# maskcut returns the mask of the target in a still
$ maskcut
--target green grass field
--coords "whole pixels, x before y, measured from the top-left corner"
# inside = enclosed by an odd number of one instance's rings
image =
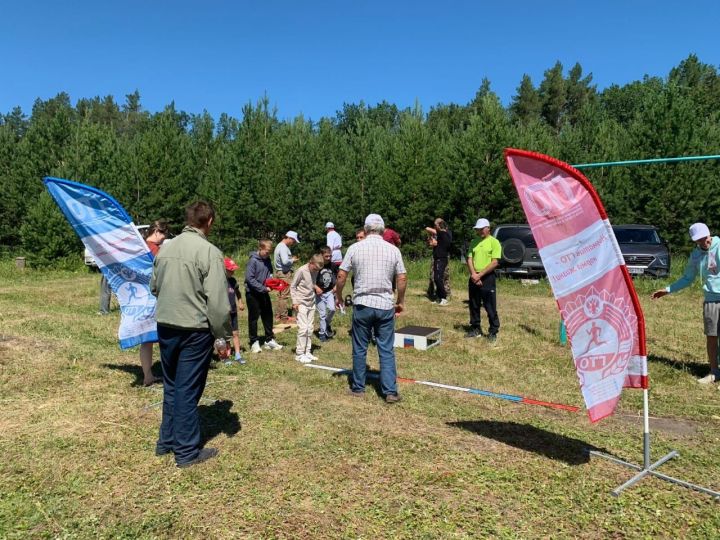
[[[584,411],[573,413],[402,383],[403,402],[389,407],[371,390],[363,400],[347,396],[347,379],[295,363],[291,347],[250,357],[246,367],[213,366],[200,410],[207,444],[221,449],[218,458],[186,470],[175,469],[172,457],[156,458],[153,452],[160,416],[161,387],[142,388],[137,350],[119,351],[116,336],[119,313],[97,317],[98,274],[63,272],[15,271],[11,261],[0,262],[0,538],[577,538],[710,538],[720,536],[719,504],[708,496],[648,478],[615,499],[609,492],[631,476],[630,470],[584,454],[590,446],[635,462],[642,462],[642,392],[626,389],[615,415],[592,426]],[[497,347],[463,337],[467,316],[465,275],[458,261],[453,263],[453,296],[449,307],[434,306],[424,297],[428,262],[410,264],[407,311],[397,323],[443,327],[443,344],[429,351],[397,350],[398,376],[472,387],[583,406],[569,348],[558,345],[558,311],[547,282],[527,287],[515,279],[498,281],[498,304],[502,327]],[[650,360],[653,459],[675,448],[681,456],[663,466],[663,472],[720,491],[720,468],[717,464],[720,438],[720,391],[694,382],[706,373],[700,287],[651,303],[648,293],[666,282],[636,281],[646,317]],[[316,351],[322,365],[350,368],[349,316],[336,317],[337,338]],[[277,340],[286,345],[294,344],[295,332],[286,331]],[[241,316],[241,336],[247,336],[244,312]],[[379,366],[374,348],[368,364]]]

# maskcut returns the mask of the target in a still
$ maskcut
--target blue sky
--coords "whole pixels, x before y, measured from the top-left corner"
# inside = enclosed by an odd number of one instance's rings
[[[477,1],[242,1],[130,0],[122,1],[5,1],[0,9],[2,28],[0,35],[0,114],[20,105],[27,114],[36,98],[47,99],[65,90],[75,104],[78,99],[111,94],[122,104],[125,95],[139,90],[143,107],[155,113],[174,100],[178,109],[191,113],[209,112],[216,119],[222,111],[239,118],[243,105],[267,95],[281,118],[334,116],[345,102],[375,104],[384,99],[405,109],[419,102],[425,112],[438,103],[468,103],[485,76],[506,105],[526,72],[537,86],[546,70],[558,60],[568,69],[577,61],[600,88],[641,79],[644,75],[663,76],[692,52],[707,64],[720,65],[720,3],[707,1],[680,2],[655,0],[481,2]]]

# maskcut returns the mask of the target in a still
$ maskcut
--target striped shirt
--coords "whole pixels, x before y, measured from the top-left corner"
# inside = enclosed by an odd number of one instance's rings
[[[382,310],[394,309],[393,280],[396,275],[406,273],[400,250],[384,240],[380,235],[370,233],[367,238],[350,246],[339,268],[347,272],[354,271],[354,280],[353,303]]]

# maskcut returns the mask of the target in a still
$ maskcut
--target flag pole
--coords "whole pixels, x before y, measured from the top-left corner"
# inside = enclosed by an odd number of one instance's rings
[[[623,490],[635,484],[648,475],[709,495],[716,498],[720,498],[720,492],[715,491],[659,473],[655,470],[670,459],[680,456],[678,452],[673,450],[654,463],[650,464],[650,444],[649,411],[648,388],[643,388],[643,467],[639,466],[600,452],[592,450],[588,454],[603,458],[638,471],[638,473],[613,491],[611,495],[619,496]],[[696,156],[634,160],[610,162],[592,163],[573,165],[575,169],[619,166],[626,166],[640,164],[651,164],[720,159],[720,155],[708,155],[706,156]]]
[[[604,167],[617,166],[627,166],[641,164],[654,164],[680,162],[694,161],[703,160],[720,159],[720,155],[707,155],[705,156],[686,156],[682,157],[660,158],[632,160],[609,162],[589,163],[572,165],[575,169]]]
[[[650,465],[650,440],[649,417],[649,395],[648,388],[643,388],[643,414],[644,416],[643,420],[644,428],[643,434],[644,464],[644,468],[648,469]]]

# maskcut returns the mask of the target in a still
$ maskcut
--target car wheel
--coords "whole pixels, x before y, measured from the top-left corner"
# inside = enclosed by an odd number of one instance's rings
[[[516,238],[511,238],[502,243],[502,261],[509,264],[517,264],[523,261],[525,253],[525,247],[522,241]]]

